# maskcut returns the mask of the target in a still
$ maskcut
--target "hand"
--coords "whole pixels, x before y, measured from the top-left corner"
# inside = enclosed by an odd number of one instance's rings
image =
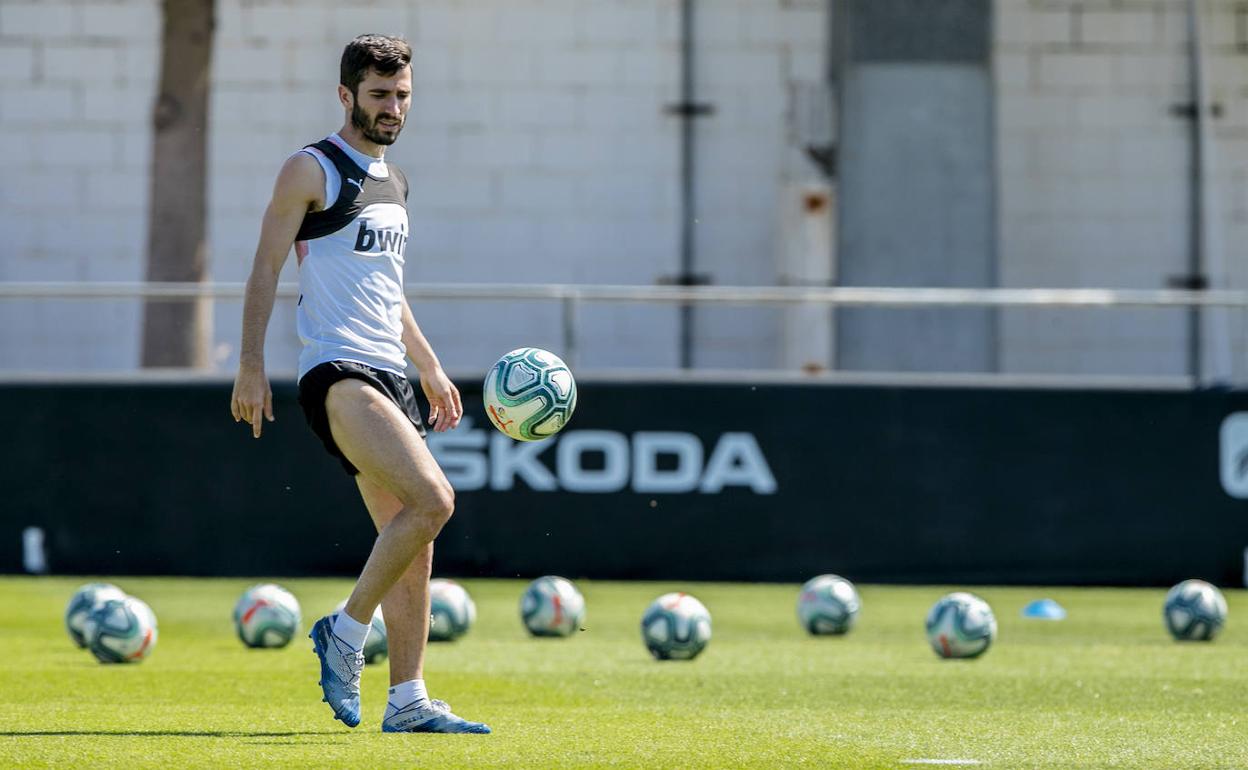
[[[274,422],[271,389],[263,367],[241,365],[234,384],[231,402],[231,413],[236,422],[245,421],[251,424],[254,438],[260,438],[263,419]]]
[[[421,386],[430,404],[430,426],[437,432],[443,432],[457,427],[462,416],[462,406],[459,392],[442,369],[438,367],[426,374],[422,372],[420,378]]]

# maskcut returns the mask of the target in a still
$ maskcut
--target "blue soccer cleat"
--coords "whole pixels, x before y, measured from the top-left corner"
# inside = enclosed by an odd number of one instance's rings
[[[365,663],[362,651],[353,650],[333,635],[330,617],[326,616],[318,620],[313,626],[309,635],[313,642],[314,650],[320,660],[321,672],[320,684],[323,691],[323,701],[329,704],[334,712],[334,717],[350,727],[356,727],[360,721],[360,679]]]
[[[482,723],[467,721],[453,714],[448,704],[439,700],[432,700],[428,706],[418,706],[416,702],[387,714],[382,724],[382,731],[386,733],[454,733],[485,734],[492,733],[491,728]]]

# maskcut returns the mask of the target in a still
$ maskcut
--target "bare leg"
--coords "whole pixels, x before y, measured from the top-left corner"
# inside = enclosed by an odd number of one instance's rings
[[[415,570],[425,576],[423,588],[415,589],[422,596],[427,618],[427,586],[431,543],[453,512],[454,492],[417,431],[393,403],[363,381],[348,379],[334,384],[326,396],[326,407],[334,440],[367,482],[392,496],[399,506],[381,528],[365,566],[345,607],[346,613],[358,622],[367,623],[374,610],[411,567],[418,554],[428,551],[423,564]]]
[[[431,571],[433,547],[431,542],[419,553],[381,602],[388,636],[390,680],[391,686],[417,679],[423,679],[423,661],[429,626],[429,600],[428,587]],[[378,531],[382,530],[403,507],[402,503],[393,495],[361,474],[357,479],[361,495]]]
[[[359,486],[380,533],[343,612],[360,623],[367,622],[383,600],[393,646],[391,665],[391,685],[421,677],[428,626],[428,589],[433,541],[454,510],[454,491],[415,428],[395,404],[363,381],[346,380],[335,383],[326,394],[326,409],[333,438],[345,456],[360,470]],[[323,642],[327,633],[323,619],[314,628],[313,636],[322,667],[322,689],[337,718],[352,727],[359,723],[359,699],[360,655],[325,654]],[[465,720],[420,698],[400,708],[388,706],[382,732],[490,733],[488,725]]]

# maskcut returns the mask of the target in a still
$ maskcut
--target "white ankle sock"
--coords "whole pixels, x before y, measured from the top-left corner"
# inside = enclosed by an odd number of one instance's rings
[[[343,610],[338,613],[333,625],[332,632],[336,637],[356,651],[362,650],[371,627],[371,623],[360,623],[352,618]]]
[[[430,703],[423,679],[416,679],[400,683],[391,687],[389,691],[386,711],[387,715],[406,707],[417,701],[423,701],[426,706]]]

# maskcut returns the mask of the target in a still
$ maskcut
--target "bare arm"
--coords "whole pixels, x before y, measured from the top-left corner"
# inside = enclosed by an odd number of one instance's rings
[[[420,373],[421,386],[430,403],[430,424],[435,431],[442,432],[455,428],[459,424],[463,411],[459,392],[443,370],[431,346],[421,331],[405,298],[402,307],[403,342],[408,356]]]
[[[278,279],[305,214],[323,198],[324,173],[315,159],[301,152],[287,160],[278,175],[272,198],[264,215],[260,238],[245,292],[239,369],[235,382],[231,403],[231,412],[236,422],[245,421],[251,424],[254,438],[260,437],[263,418],[273,421],[271,390],[265,371],[264,342],[274,303]]]

